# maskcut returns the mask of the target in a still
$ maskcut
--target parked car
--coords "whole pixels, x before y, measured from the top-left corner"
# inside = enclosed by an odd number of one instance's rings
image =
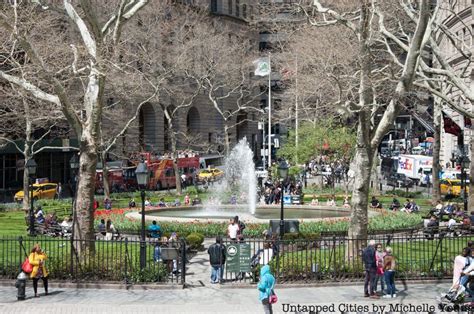
[[[198,180],[201,181],[206,181],[204,180],[213,181],[219,179],[222,177],[223,177],[224,173],[222,170],[215,168],[211,168],[209,169],[205,169],[200,171],[198,175]]]
[[[390,175],[387,179],[387,185],[395,187],[403,188],[407,188],[413,187],[414,183],[415,182],[406,176],[406,175],[398,173],[395,173]]]
[[[33,184],[33,198],[35,201],[39,199],[55,199],[57,196],[57,184],[55,183],[42,183],[40,184]],[[24,197],[24,191],[22,190],[16,193],[14,197],[15,202],[22,202]]]
[[[442,195],[447,195],[453,197],[457,197],[461,195],[461,180],[453,179],[442,179],[440,182],[440,191]],[[469,180],[466,180],[466,192],[469,192]]]

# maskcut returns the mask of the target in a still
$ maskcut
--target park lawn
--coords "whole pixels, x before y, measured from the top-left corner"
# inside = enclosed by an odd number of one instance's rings
[[[27,227],[25,221],[24,213],[21,211],[12,211],[10,212],[0,212],[0,236],[13,235],[18,235],[18,236],[27,234]]]

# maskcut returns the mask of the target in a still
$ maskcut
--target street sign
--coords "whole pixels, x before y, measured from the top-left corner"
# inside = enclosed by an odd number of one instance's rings
[[[228,272],[233,272],[237,273],[244,272],[251,272],[250,261],[250,244],[236,243],[227,245],[226,250],[226,268]]]

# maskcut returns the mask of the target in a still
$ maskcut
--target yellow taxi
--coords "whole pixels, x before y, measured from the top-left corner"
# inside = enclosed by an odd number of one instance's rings
[[[40,184],[33,184],[33,198],[35,201],[39,199],[55,199],[57,196],[57,184],[55,183],[42,183]],[[20,191],[19,191],[15,194],[14,199],[17,202],[22,202],[24,197],[24,191],[22,190]]]
[[[201,181],[206,181],[204,180],[212,181],[221,178],[224,174],[224,172],[219,169],[215,168],[208,168],[210,169],[205,169],[200,171],[198,175],[198,180]]]
[[[461,180],[453,179],[442,179],[440,182],[440,190],[441,194],[446,195],[451,195],[455,197],[462,195],[461,194]],[[467,184],[466,191],[469,192],[469,181],[467,181],[466,186]]]

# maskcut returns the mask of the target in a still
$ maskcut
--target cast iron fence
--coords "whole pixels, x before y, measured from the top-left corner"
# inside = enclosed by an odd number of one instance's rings
[[[144,249],[146,254],[145,267],[141,268],[140,259],[140,241],[126,239],[108,241],[102,240],[94,240],[95,253],[80,253],[76,248],[82,245],[89,244],[85,241],[62,238],[54,238],[39,236],[34,238],[26,237],[6,237],[0,238],[0,278],[14,279],[20,271],[21,264],[29,253],[35,243],[39,243],[48,256],[46,265],[50,278],[54,280],[62,280],[96,282],[110,281],[115,282],[120,282],[128,284],[149,282],[170,283],[185,283],[186,244],[184,240],[173,242],[164,242],[148,240],[144,243]]]
[[[401,234],[371,235],[369,239],[355,240],[342,236],[322,237],[313,239],[297,240],[267,240],[249,239],[242,242],[250,247],[251,260],[260,255],[260,262],[248,272],[237,272],[230,270],[228,265],[224,266],[223,277],[223,282],[257,282],[261,266],[270,256],[269,250],[260,251],[266,247],[272,247],[272,255],[269,264],[279,283],[288,282],[328,282],[361,281],[364,277],[364,267],[361,260],[362,248],[366,246],[368,240],[373,239],[384,247],[390,246],[397,261],[396,278],[401,279],[433,279],[448,278],[452,276],[454,258],[461,253],[463,248],[467,246],[468,241],[474,241],[474,235],[461,235],[450,233],[437,233],[421,232]],[[228,249],[233,242],[227,240],[223,243]]]

